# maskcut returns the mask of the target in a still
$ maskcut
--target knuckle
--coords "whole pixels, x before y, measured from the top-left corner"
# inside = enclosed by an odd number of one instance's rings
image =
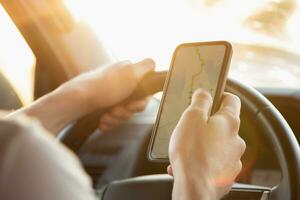
[[[142,111],[146,108],[147,104],[146,102],[140,102],[137,107],[137,111]]]
[[[194,107],[190,106],[184,113],[185,117],[189,119],[192,119],[201,117],[204,112],[204,111],[197,107]]]
[[[236,102],[240,105],[241,105],[241,100],[238,96],[234,95],[234,98]]]
[[[122,61],[118,62],[120,63],[116,63],[119,64],[122,68],[123,66],[126,70],[126,68],[133,65],[133,63],[129,60],[126,60]]]
[[[227,97],[231,99],[231,101],[232,101],[238,104],[241,104],[241,101],[239,97],[238,96],[231,93],[227,93],[227,95],[226,93]]]
[[[240,125],[240,118],[238,117],[232,117],[232,118],[231,122],[232,120],[231,125],[233,130],[237,132],[236,133],[238,132]]]
[[[135,69],[134,66],[135,65],[129,64],[131,65],[127,65],[126,70],[128,78],[133,78],[138,79],[139,78],[138,74],[137,74]]]
[[[241,153],[242,154],[245,152],[246,148],[246,144],[244,140],[240,137],[238,137],[239,139],[239,141]]]
[[[236,166],[237,175],[239,173],[240,173],[243,167],[243,165],[241,161],[242,160],[239,160]]]
[[[240,104],[241,104],[241,100],[240,99],[237,95],[231,94],[231,96],[233,100],[234,101]]]
[[[240,137],[241,145],[241,151],[243,155],[246,150],[247,146],[245,141]]]
[[[145,110],[145,107],[139,107],[135,110],[138,112],[141,112]]]
[[[193,107],[189,107],[184,113],[185,117],[188,118],[193,118],[197,116],[198,114],[199,116],[199,110],[198,109]]]
[[[144,59],[144,62],[150,66],[153,67],[155,67],[155,61],[151,58],[148,58]]]
[[[241,121],[240,120],[239,116],[238,116],[233,113],[228,109],[224,109],[221,114],[226,120],[230,128],[233,132],[233,133],[237,134],[240,126]]]
[[[109,121],[109,114],[104,114],[101,119],[102,123],[103,122]]]
[[[232,130],[236,133],[237,133],[238,129],[239,131],[240,123],[240,118],[232,113],[232,112],[228,110],[229,111],[225,112],[225,115],[229,123]]]
[[[194,93],[193,98],[198,101],[207,101],[211,102],[213,101],[212,98],[211,94],[207,91],[205,90],[196,90]]]
[[[122,75],[122,79],[123,77],[124,79],[129,81],[133,79],[138,79],[138,74],[136,72],[135,65],[130,62],[123,62],[121,66],[117,69],[115,69],[119,71],[118,72]]]
[[[245,152],[246,150],[246,144],[244,140],[239,136],[237,136],[234,140],[234,144],[235,144],[234,146],[236,154],[236,158],[238,159],[242,159],[241,158]]]
[[[113,110],[111,112],[112,115],[115,116],[119,116],[121,112],[121,111],[120,107],[117,107],[113,108]]]

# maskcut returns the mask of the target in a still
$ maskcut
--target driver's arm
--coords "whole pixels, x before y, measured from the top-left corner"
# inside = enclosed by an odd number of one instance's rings
[[[72,80],[65,83],[55,90],[36,101],[31,105],[26,107],[11,114],[9,117],[13,117],[18,115],[23,114],[36,118],[42,123],[44,127],[52,133],[56,134],[69,123],[74,121],[87,114],[99,109],[101,109],[112,106],[119,103],[131,94],[145,74],[154,70],[155,64],[153,60],[149,59],[146,59],[137,63],[133,63],[126,61],[113,64],[82,74]],[[100,129],[106,131],[117,126],[130,117],[135,112],[143,110],[147,103],[147,99],[141,99],[143,100],[132,102],[123,106],[116,106],[108,113],[104,114],[100,120]]]
[[[169,148],[169,154],[171,166],[168,169],[169,174],[174,175],[173,200],[219,199],[230,190],[232,184],[242,167],[240,159],[245,150],[245,142],[239,137],[238,132],[240,123],[239,118],[241,104],[239,98],[229,93],[225,93],[220,110],[212,116],[208,116],[212,103],[212,99],[209,93],[202,90],[197,90],[193,95],[191,105],[186,109],[172,135]]]
[[[213,199],[218,198],[227,192],[235,177],[241,168],[240,158],[245,148],[244,142],[237,134],[239,123],[238,118],[240,106],[239,99],[230,94],[225,94],[221,108],[213,117],[208,117],[208,111],[211,105],[211,98],[207,93],[198,91],[194,94],[192,103],[182,116],[172,136],[170,144],[170,159],[175,180],[174,182],[173,199],[177,200],[194,199]],[[22,118],[19,122],[15,120],[21,117],[17,116],[13,121],[0,121],[0,161],[1,165],[0,176],[0,192],[5,199],[82,199],[91,200],[95,199],[92,189],[90,180],[84,172],[80,163],[76,157],[66,148],[58,142],[55,142],[54,137],[31,119]]]
[[[0,161],[1,165],[0,170],[0,191],[1,199],[10,200],[83,200],[96,200],[90,178],[86,175],[78,158],[68,149],[54,139],[53,135],[46,131],[43,127],[39,125],[39,122],[24,116],[19,116],[12,119],[0,120]]]

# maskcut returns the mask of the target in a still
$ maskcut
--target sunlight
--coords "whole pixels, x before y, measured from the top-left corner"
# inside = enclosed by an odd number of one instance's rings
[[[81,6],[87,5],[83,2],[78,0],[65,0],[63,1],[67,8],[68,8],[72,15],[75,19],[75,20],[79,21],[82,16],[79,14],[83,11],[81,10],[86,10],[81,8],[83,7]]]
[[[268,8],[269,1],[254,0],[248,1],[233,0],[221,1],[211,1],[216,2],[209,7],[199,0],[167,0],[163,1],[157,0],[148,1],[134,0],[118,1],[120,0],[102,0],[98,1],[90,0],[83,1],[77,0],[65,0],[65,3],[75,17],[89,24],[106,44],[118,59],[127,59],[138,60],[146,56],[154,58],[158,64],[158,68],[166,68],[169,64],[172,53],[176,45],[183,42],[213,40],[228,40],[234,42],[265,44],[282,48],[292,49],[300,53],[298,46],[300,44],[297,36],[299,32],[296,27],[297,20],[292,20],[288,25],[288,31],[285,38],[278,38],[258,33],[248,27],[244,23],[245,19],[258,10]],[[280,1],[274,2],[275,3],[280,3]]]
[[[190,10],[183,1],[175,1],[171,0],[161,1],[156,0],[150,1],[142,1],[136,0],[120,1],[116,0],[106,1],[96,1],[88,0],[83,2],[79,1],[65,0],[66,4],[74,15],[78,16],[90,25],[110,49],[118,59],[129,59],[136,61],[145,57],[152,57],[158,62],[158,69],[162,68],[166,68],[169,64],[172,53],[177,44],[186,41],[190,41],[195,38],[194,36],[197,32],[192,33],[190,30],[194,29],[195,23],[186,23],[189,19],[193,19],[198,16],[188,11]]]
[[[157,65],[156,69],[160,71],[169,67],[173,51],[178,44],[188,42],[218,40],[227,40],[234,44],[234,49],[241,44],[262,46],[294,53],[300,56],[300,41],[298,23],[300,19],[299,0],[276,0],[272,1],[252,0],[243,1],[237,0],[166,0],[162,1],[158,0],[147,1],[143,0],[128,0],[124,1],[116,0],[98,0],[100,1],[88,0],[83,1],[77,0],[65,0],[66,5],[76,19],[82,23],[88,23],[115,58],[136,61],[146,57],[150,57],[154,59]],[[240,72],[239,62],[233,58],[233,65],[230,71],[229,76],[237,78],[240,80],[249,80],[251,86],[270,87],[298,87],[300,79],[297,75],[300,70],[295,73],[292,61],[288,62],[282,67],[297,80],[297,83],[287,82],[282,82],[281,77],[276,74],[266,80],[260,68],[252,68],[259,63],[252,63],[249,67],[247,73]],[[265,70],[273,70],[273,63],[269,62]]]
[[[0,68],[0,72],[5,75],[16,90],[23,103],[27,104],[31,102],[33,97],[33,67],[35,63],[35,58],[31,50],[18,30],[15,26],[13,22],[9,17],[3,7],[0,4]]]

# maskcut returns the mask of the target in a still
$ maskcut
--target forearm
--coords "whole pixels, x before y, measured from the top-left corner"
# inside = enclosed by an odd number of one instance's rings
[[[61,200],[65,200],[69,199],[74,200],[96,200],[91,184],[90,178],[84,171],[78,158],[63,145],[56,143],[53,137],[50,137],[45,130],[31,120],[24,117],[16,117],[19,119],[7,120],[0,120],[0,141],[5,141],[5,145],[0,145],[0,150],[1,154],[0,159],[1,166],[0,183],[1,199],[36,199],[51,200],[56,199]]]
[[[42,97],[38,100],[32,104],[9,115],[8,117],[13,117],[17,115],[24,114],[37,119],[41,122],[44,127],[55,135],[68,124],[89,112],[89,106],[86,102],[85,93],[78,87],[68,87],[62,86],[54,91]]]
[[[102,109],[108,107],[113,106],[125,99],[134,91],[142,77],[154,69],[154,62],[151,60],[146,60],[133,64],[129,62],[123,62],[117,63],[82,74],[70,81],[64,84],[54,91],[47,95],[46,95],[31,105],[12,114],[8,117],[12,117],[19,114],[25,114],[29,116],[37,118],[43,125],[47,129],[55,134],[71,122],[85,115],[98,109]],[[125,84],[123,80],[126,80]]]

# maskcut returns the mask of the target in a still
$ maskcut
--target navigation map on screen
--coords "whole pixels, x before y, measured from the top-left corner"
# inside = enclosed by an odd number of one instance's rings
[[[168,147],[171,134],[176,126],[182,114],[190,103],[193,92],[198,88],[203,88],[209,91],[214,99],[214,96],[224,59],[226,48],[224,45],[208,45],[206,46],[182,46],[177,49],[175,56],[173,59],[173,65],[170,73],[171,73],[167,88],[165,92],[165,96],[161,106],[161,113],[160,117],[157,121],[157,129],[152,150],[152,158],[168,158]]]

